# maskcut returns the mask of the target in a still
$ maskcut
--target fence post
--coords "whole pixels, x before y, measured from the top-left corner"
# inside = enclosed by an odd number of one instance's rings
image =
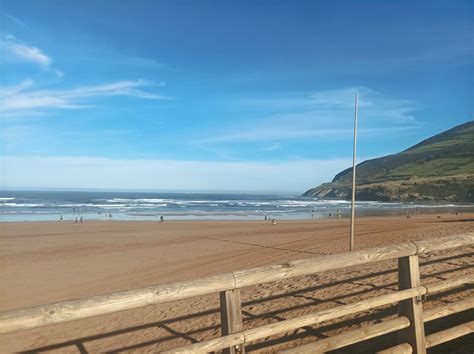
[[[399,302],[399,316],[406,316],[410,321],[410,327],[407,328],[398,332],[399,343],[409,343],[412,347],[414,354],[426,354],[426,347],[423,315],[422,302],[420,297],[415,297]],[[398,270],[399,290],[403,290],[419,286],[421,285],[419,269],[419,262],[417,254],[412,256],[400,257],[398,260]]]
[[[234,333],[239,332],[243,330],[241,305],[240,289],[229,290],[220,292],[220,300],[221,322],[221,331],[222,335],[228,335]],[[224,349],[222,352],[228,354],[245,353],[245,348],[243,344],[233,347]]]

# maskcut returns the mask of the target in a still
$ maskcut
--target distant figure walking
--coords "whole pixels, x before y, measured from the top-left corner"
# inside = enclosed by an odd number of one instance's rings
[[[112,220],[113,216],[112,217],[112,213],[109,213],[108,218],[110,220]]]
[[[332,217],[332,213],[330,211],[329,216],[330,219]]]
[[[74,224],[78,224],[78,219],[76,216],[75,219]]]
[[[164,216],[160,216],[160,223],[164,223]]]
[[[59,222],[62,222],[63,220],[63,216],[61,213],[59,220]]]
[[[80,221],[81,225],[83,222],[83,218],[81,215],[79,223]]]
[[[264,220],[267,221],[268,219],[266,215],[265,214]]]

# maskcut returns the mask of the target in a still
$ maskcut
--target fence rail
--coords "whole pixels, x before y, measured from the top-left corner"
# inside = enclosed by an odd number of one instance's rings
[[[473,297],[445,307],[423,312],[419,297],[474,282],[474,275],[467,275],[442,282],[422,286],[420,280],[418,256],[427,253],[474,245],[474,232],[462,235],[422,241],[413,241],[387,246],[347,253],[316,257],[279,264],[225,273],[188,281],[165,284],[82,299],[51,304],[0,313],[0,333],[5,333],[34,328],[152,305],[220,292],[222,337],[175,349],[167,352],[180,353],[213,351],[223,349],[228,353],[245,352],[245,344],[275,334],[381,306],[399,302],[399,317],[381,324],[349,332],[308,345],[297,348],[299,352],[318,352],[337,348],[388,333],[398,331],[401,345],[394,348],[395,352],[402,352],[409,346],[414,353],[425,353],[427,345],[437,345],[439,340],[424,334],[424,322],[468,309],[473,308]],[[399,291],[352,304],[340,306],[331,309],[246,330],[242,327],[240,288],[317,273],[394,259],[398,259]],[[473,324],[469,323],[441,334],[441,338],[453,338],[454,333],[472,332]]]

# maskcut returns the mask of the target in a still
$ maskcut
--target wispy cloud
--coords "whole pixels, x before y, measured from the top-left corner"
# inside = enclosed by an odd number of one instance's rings
[[[15,86],[0,88],[0,99],[2,103],[0,108],[0,112],[10,115],[15,115],[37,113],[49,109],[73,109],[89,107],[91,105],[94,98],[109,96],[128,96],[154,100],[167,98],[151,92],[144,91],[142,87],[151,86],[154,84],[143,80],[131,80],[119,81],[105,84],[88,86],[83,86],[67,90],[31,90],[34,84],[33,80],[28,79]]]
[[[16,85],[8,87],[1,87],[0,90],[0,97],[6,97],[14,95],[20,92],[25,90],[30,87],[33,86],[34,82],[33,80],[29,78],[25,80]]]
[[[152,92],[143,90],[144,87],[159,86],[164,85],[142,80],[127,80],[95,85],[84,86],[68,89],[49,90],[33,89],[36,83],[28,78],[16,85],[5,87],[0,87],[0,99],[1,103],[0,112],[7,116],[30,115],[36,115],[42,113],[49,109],[74,109],[90,107],[94,98],[109,96],[126,96],[152,100],[167,99],[163,96]],[[0,40],[0,47],[5,54],[6,59],[14,62],[23,61],[34,63],[52,73],[58,78],[62,78],[64,74],[61,70],[51,67],[52,59],[42,52],[39,48],[20,43],[12,35],[8,35]]]
[[[43,72],[47,72],[53,74],[57,78],[61,79],[64,75],[63,71],[56,68],[52,65],[53,60],[50,56],[45,54],[40,48],[18,41],[12,34],[6,34],[3,39],[0,39],[0,53],[1,51],[0,62],[3,64],[13,64],[13,67],[19,63],[24,62],[40,68]],[[0,11],[0,20],[2,17]]]
[[[95,53],[74,58],[74,60],[90,63],[94,65],[101,65],[114,66],[122,68],[128,68],[132,67],[150,70],[169,71],[175,71],[176,69],[166,63],[157,60],[153,58],[149,58],[137,56],[128,56],[112,51],[103,51],[105,52]]]
[[[238,142],[275,141],[273,140],[303,140],[315,138],[335,140],[333,139],[345,139],[351,137],[353,133],[353,130],[349,128],[329,129],[306,129],[288,128],[288,126],[283,126],[281,127],[269,128],[267,127],[231,134],[218,135],[198,140],[197,142],[207,144],[219,143]],[[414,128],[409,126],[407,127],[363,129],[358,129],[358,134],[378,134],[388,132],[402,131]],[[264,151],[270,151],[278,149],[277,145],[271,145]]]
[[[278,110],[283,113],[270,114],[257,119],[253,119],[248,123],[241,122],[237,125],[233,125],[218,133],[210,134],[206,137],[198,139],[197,143],[208,144],[235,142],[301,140],[312,138],[331,139],[341,139],[349,137],[352,133],[352,124],[354,109],[355,92],[359,92],[360,134],[378,134],[388,131],[406,130],[414,127],[417,123],[413,113],[419,107],[414,102],[385,95],[368,87],[350,87],[338,89],[319,91],[290,97],[243,100],[239,104],[257,106],[262,110]]]
[[[17,17],[5,12],[6,11],[0,11],[0,17],[1,21],[5,22],[9,22],[14,24],[17,26],[25,28],[29,28],[27,24],[23,21],[21,20]]]
[[[5,56],[5,59],[23,61],[33,63],[38,65],[44,68],[49,68],[53,60],[40,49],[36,47],[25,44],[19,43],[13,36],[9,35],[0,41],[0,47]]]

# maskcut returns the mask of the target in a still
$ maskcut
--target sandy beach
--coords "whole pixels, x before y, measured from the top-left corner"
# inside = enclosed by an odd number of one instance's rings
[[[0,305],[2,311],[85,297],[208,275],[233,270],[346,251],[348,247],[349,219],[335,219],[296,221],[280,221],[275,225],[262,221],[168,221],[162,224],[155,222],[95,221],[77,225],[67,222],[0,223],[1,283]],[[16,352],[20,351],[88,353],[101,352],[153,352],[219,336],[218,296],[205,297],[155,306],[0,336],[1,352]],[[327,273],[242,290],[244,304],[244,326],[248,328],[340,304],[353,302],[395,289],[396,276],[393,261],[373,266]],[[406,241],[460,234],[474,230],[474,213],[438,214],[416,215],[410,218],[400,216],[366,217],[358,219],[356,225],[356,250]],[[472,272],[472,248],[429,256],[422,268],[423,282]],[[338,326],[334,322],[312,330],[302,329],[294,333],[285,333],[292,338],[275,337],[254,345],[249,350],[270,352],[312,341],[356,325],[344,317],[345,324]],[[464,287],[461,291],[437,298],[425,304],[429,307],[474,293],[473,287]],[[358,325],[377,320],[374,315],[389,317],[393,315],[391,309],[383,309],[361,315]]]

